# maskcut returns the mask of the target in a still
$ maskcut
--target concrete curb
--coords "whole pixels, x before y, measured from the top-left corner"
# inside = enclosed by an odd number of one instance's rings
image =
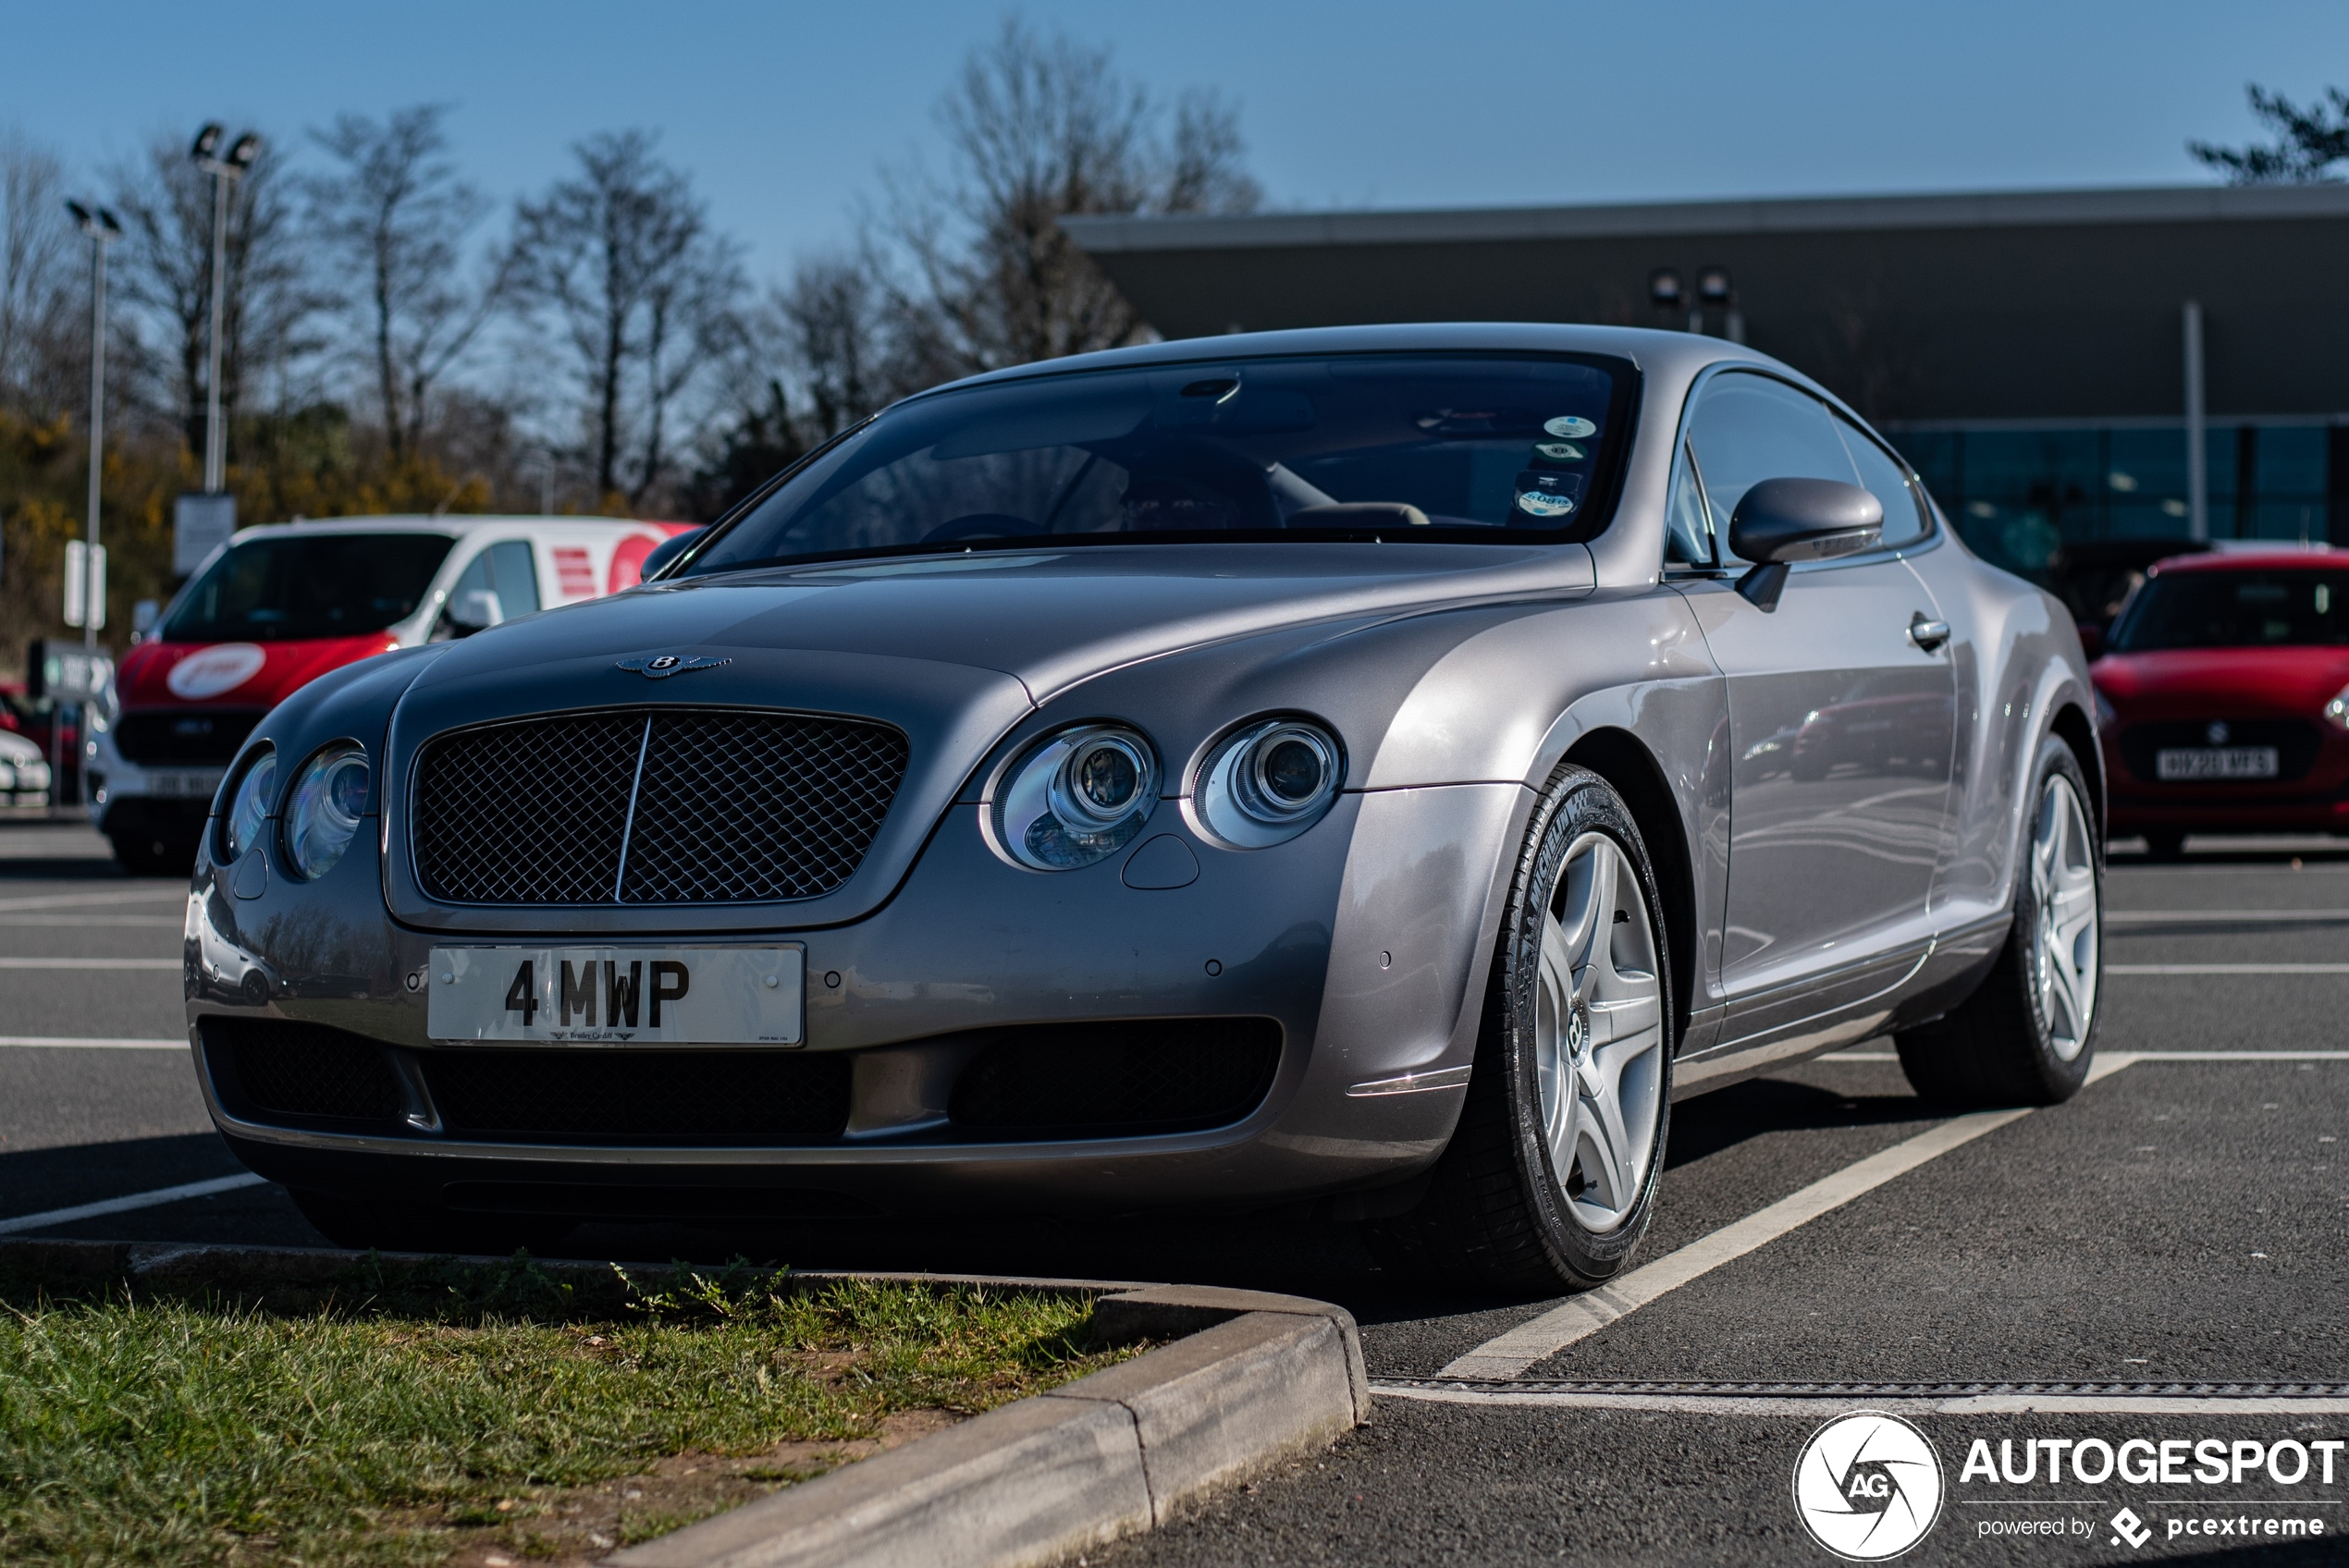
[[[966,1286],[1092,1297],[1094,1332],[1111,1343],[1170,1338],[1174,1342],[1041,1395],[1013,1403],[604,1560],[609,1568],[1015,1568],[1160,1525],[1204,1492],[1326,1445],[1371,1418],[1371,1396],[1355,1319],[1341,1306],[1307,1298],[1229,1289],[1095,1280],[792,1269],[783,1280],[807,1289],[851,1280]],[[10,1238],[0,1242],[0,1272],[61,1286],[249,1292],[335,1290],[366,1255],[338,1250]],[[625,1297],[610,1263],[534,1259],[534,1267],[590,1306]],[[500,1266],[506,1258],[378,1255],[388,1283],[457,1266]],[[621,1264],[642,1280],[659,1281],[672,1264]]]
[[[1015,1568],[1159,1525],[1205,1491],[1332,1441],[1370,1418],[1371,1398],[1356,1323],[1344,1308],[1305,1298],[1201,1287],[1162,1286],[1100,1298],[1095,1327],[1113,1340],[1178,1331],[1188,1337],[1045,1394],[1029,1398],[604,1560],[609,1568]]]

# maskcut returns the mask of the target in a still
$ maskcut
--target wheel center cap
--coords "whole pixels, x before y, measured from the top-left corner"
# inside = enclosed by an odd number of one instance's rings
[[[1579,1062],[1584,1054],[1589,1034],[1589,1020],[1587,1005],[1578,1000],[1569,1011],[1566,1022],[1566,1045],[1569,1059]]]

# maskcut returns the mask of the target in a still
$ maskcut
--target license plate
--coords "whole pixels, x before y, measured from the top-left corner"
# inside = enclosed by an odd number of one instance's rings
[[[427,1035],[440,1040],[641,1045],[800,1045],[803,1041],[804,947],[783,945],[671,948],[572,946],[435,948],[427,974]]]
[[[2158,778],[2164,781],[2254,779],[2276,778],[2279,772],[2279,753],[2276,747],[2236,747],[2229,748],[2186,748],[2162,749],[2156,753]]]
[[[225,770],[151,770],[145,773],[146,791],[150,796],[161,798],[210,798],[217,789]]]

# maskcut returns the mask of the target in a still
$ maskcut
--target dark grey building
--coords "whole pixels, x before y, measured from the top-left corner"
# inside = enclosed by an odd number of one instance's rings
[[[1900,442],[1977,549],[2028,572],[2040,570],[2061,544],[2104,539],[2208,536],[2349,540],[2349,184],[2285,187],[2145,189],[1482,210],[1067,220],[1067,229],[1167,337],[1348,323],[1442,320],[1580,321],[1666,326],[1738,337],[1811,374],[1849,399]]]

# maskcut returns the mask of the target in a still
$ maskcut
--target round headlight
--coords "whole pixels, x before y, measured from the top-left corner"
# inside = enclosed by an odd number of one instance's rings
[[[293,868],[302,877],[317,878],[338,864],[357,832],[369,790],[369,764],[364,751],[355,745],[342,744],[321,751],[305,764],[287,802],[284,825],[286,847]]]
[[[264,746],[245,764],[232,790],[221,827],[223,864],[240,859],[260,838],[276,793],[276,760],[273,749]]]
[[[1218,744],[1200,769],[1194,797],[1196,813],[1209,833],[1231,846],[1244,849],[1268,847],[1297,836],[1325,814],[1334,800],[1344,773],[1343,753],[1334,736],[1318,724],[1297,719],[1272,719],[1248,724]]]
[[[1159,771],[1153,749],[1139,732],[1119,726],[1093,726],[1056,735],[1030,752],[1015,766],[994,802],[994,826],[999,842],[1017,862],[1039,870],[1074,869],[1098,862],[1129,842],[1148,819],[1158,799]]]

